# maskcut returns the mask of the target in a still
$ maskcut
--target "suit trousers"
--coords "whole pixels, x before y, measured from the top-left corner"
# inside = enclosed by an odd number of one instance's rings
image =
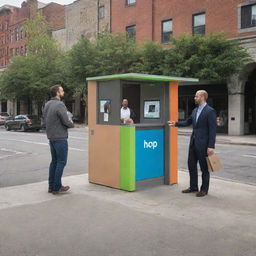
[[[206,160],[207,152],[204,150],[198,149],[192,141],[191,145],[189,145],[188,166],[190,177],[190,188],[193,190],[198,190],[198,176],[197,163],[199,162],[200,167],[202,174],[202,184],[200,190],[201,191],[209,192],[208,191],[209,187],[210,175],[208,170],[208,166]]]

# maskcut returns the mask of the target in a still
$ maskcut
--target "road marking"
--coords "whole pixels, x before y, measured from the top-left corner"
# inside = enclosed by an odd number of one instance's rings
[[[87,152],[87,150],[80,149],[76,148],[69,147],[70,151],[71,150],[83,152]]]
[[[46,135],[44,132],[43,134],[41,133],[22,133],[22,137],[23,135],[26,136],[31,136],[29,137],[33,136],[34,138],[35,134],[37,135],[35,136],[42,137],[46,137]],[[84,137],[80,137],[72,136],[72,135],[67,138],[82,140],[82,139],[87,140],[88,140],[88,137],[86,135],[86,133]],[[21,132],[10,131],[7,132],[6,130],[6,133],[10,133],[11,132],[11,134],[15,134],[20,136],[21,134]]]
[[[250,154],[241,155],[244,157],[255,158],[256,158],[256,155]]]
[[[9,139],[4,139],[7,140],[11,141],[22,142],[32,144],[38,145],[49,146],[49,143],[34,142],[32,141],[23,140]],[[87,152],[87,150],[75,148],[69,147],[70,150],[78,151],[83,152]]]
[[[0,148],[0,153],[1,151],[6,152],[13,153],[15,154],[8,155],[0,156],[0,160],[1,159],[12,157],[15,155],[19,155],[23,154],[23,155],[27,153],[25,152],[21,152],[9,149],[4,148]]]
[[[79,140],[83,139],[88,140],[88,138],[86,137],[81,137],[69,136],[69,138],[75,139],[79,139]]]

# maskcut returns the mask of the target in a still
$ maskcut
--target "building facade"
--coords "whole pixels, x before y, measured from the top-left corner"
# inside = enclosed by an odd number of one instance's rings
[[[82,37],[85,37],[93,41],[99,32],[100,33],[106,30],[110,31],[111,15],[110,17],[111,4],[111,0],[77,0],[70,4],[65,6],[65,29],[59,30],[53,32],[53,37],[59,42],[61,46],[65,51],[70,50],[75,43]]]
[[[248,49],[253,61],[238,74],[233,76],[223,84],[202,81],[196,85],[192,86],[182,85],[179,90],[179,107],[180,119],[185,119],[191,112],[193,107],[193,95],[198,88],[207,89],[210,93],[209,103],[215,107],[218,117],[218,128],[219,132],[227,132],[231,135],[256,134],[256,87],[254,78],[256,71],[256,0],[217,0],[213,1],[205,0],[112,0],[111,9],[111,24],[112,32],[126,32],[135,37],[137,41],[151,40],[162,43],[164,45],[168,45],[170,36],[178,36],[182,33],[194,34],[197,33],[204,35],[223,32],[227,39],[238,39],[243,46]]]
[[[66,28],[54,31],[52,35],[59,43],[59,44],[64,51],[70,50],[74,44],[78,42],[78,41],[82,36],[90,40],[95,40],[97,34],[102,32],[111,30],[111,0],[77,0],[70,4],[65,6],[65,27]],[[78,116],[84,118],[85,114],[85,108],[84,101],[80,99],[83,95],[76,97],[68,103],[69,108],[75,116]]]
[[[46,19],[50,26],[50,30],[52,31],[64,28],[65,24],[64,13],[64,6],[54,3],[45,4],[37,1],[38,0],[27,0],[22,3],[21,7],[16,7],[7,5],[0,7],[0,72],[4,70],[6,66],[10,63],[12,57],[26,55],[27,51],[27,34],[23,28],[25,20],[31,18],[32,18],[39,10]],[[10,114],[15,115],[21,113],[28,113],[32,112],[32,103],[25,101],[16,101],[15,99],[12,101],[8,101],[0,97],[0,112],[7,112]]]

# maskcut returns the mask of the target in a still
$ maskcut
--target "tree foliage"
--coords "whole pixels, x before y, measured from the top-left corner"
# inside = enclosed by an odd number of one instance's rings
[[[194,77],[205,80],[216,80],[220,81],[226,79],[243,68],[246,63],[250,60],[248,53],[243,47],[239,45],[237,41],[224,39],[224,34],[212,34],[208,36],[193,35],[186,35],[184,34],[177,38],[171,38],[172,45],[170,48],[165,50],[165,56],[162,68],[163,75],[171,75],[187,77]]]
[[[65,57],[63,63],[63,70],[65,70],[65,83],[71,90],[77,94],[84,90],[86,87],[86,78],[94,76],[106,75],[130,72],[130,68],[133,63],[137,61],[136,43],[134,41],[127,39],[124,34],[112,34],[105,32],[98,35],[98,39],[94,42],[89,41],[88,39],[82,38],[72,48]]]
[[[11,63],[3,73],[0,84],[1,88],[1,93],[8,98],[21,98],[25,97],[40,103],[47,98],[49,87],[60,80],[60,68],[58,65],[58,59],[61,55],[56,42],[48,35],[47,24],[43,17],[39,14],[38,14],[32,18],[26,21],[24,28],[28,35],[27,48],[28,51],[26,56],[16,56],[11,59]]]
[[[82,37],[72,48],[68,53],[62,54],[57,45],[54,39],[49,36],[48,25],[44,18],[39,14],[32,19],[26,21],[25,28],[29,36],[27,44],[28,52],[27,56],[13,57],[11,63],[0,78],[1,94],[8,98],[17,98],[28,97],[37,101],[42,101],[47,97],[48,89],[51,85],[57,82],[62,82],[69,91],[73,94],[79,94],[86,89],[86,77],[132,72],[187,77],[193,77],[205,80],[223,80],[238,72],[250,60],[247,52],[237,41],[225,39],[223,34],[215,34],[207,36],[193,35],[183,35],[171,38],[171,43],[169,48],[164,48],[161,44],[149,41],[139,44],[130,39],[124,34],[111,34],[106,32],[99,34],[97,40],[92,42]]]
[[[162,73],[162,67],[165,54],[163,47],[158,43],[150,41],[143,42],[137,49],[133,49],[137,51],[138,60],[131,65],[130,71],[137,73],[143,73],[148,74],[161,75]]]
[[[95,72],[96,75],[107,75],[125,73],[129,72],[132,64],[138,60],[138,57],[136,49],[136,42],[128,37],[124,34],[119,33],[113,34],[107,33],[99,34],[98,39],[94,45],[96,49],[96,54],[94,58]]]
[[[11,99],[18,98],[27,97],[28,94],[30,94],[30,90],[28,86],[27,86],[30,82],[30,69],[25,58],[19,56],[14,58],[12,63],[3,73],[0,78],[1,91],[1,95],[2,95],[7,98]]]
[[[78,94],[82,92],[85,87],[86,83],[86,78],[95,75],[95,71],[94,58],[95,54],[96,54],[94,45],[86,38],[81,38],[73,47],[62,59],[62,63],[61,63],[63,75],[63,82],[74,94]]]

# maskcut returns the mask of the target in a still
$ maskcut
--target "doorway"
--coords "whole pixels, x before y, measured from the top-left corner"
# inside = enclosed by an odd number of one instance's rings
[[[120,100],[127,99],[129,104],[128,106],[134,111],[136,116],[134,122],[135,123],[140,123],[140,84],[123,84],[122,99]]]
[[[245,111],[244,115],[245,121],[245,134],[256,134],[256,81],[256,70],[254,70],[248,78],[248,80],[245,85]]]
[[[7,100],[1,100],[1,112],[7,112]]]

